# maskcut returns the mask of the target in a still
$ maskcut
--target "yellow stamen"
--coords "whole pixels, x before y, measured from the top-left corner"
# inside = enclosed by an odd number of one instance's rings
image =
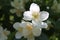
[[[3,35],[7,35],[7,32],[6,31],[2,32],[5,34]]]
[[[35,18],[35,20],[39,18],[39,14],[36,12],[33,12],[32,14],[34,20]]]
[[[20,27],[18,30],[20,32],[22,32],[23,28]]]
[[[28,24],[27,23],[27,27],[26,25],[27,30],[31,31],[32,29],[32,25]]]
[[[32,31],[28,36],[28,37],[32,37],[33,35]]]

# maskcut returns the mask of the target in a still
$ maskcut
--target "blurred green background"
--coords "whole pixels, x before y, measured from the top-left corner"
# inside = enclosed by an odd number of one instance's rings
[[[42,31],[41,36],[37,37],[36,36],[36,40],[60,40],[60,0],[20,0],[21,6],[19,10],[19,12],[11,13],[10,11],[11,9],[15,9],[15,8],[11,6],[11,1],[15,1],[13,0],[0,0],[0,25],[2,25],[5,30],[6,27],[9,31],[10,29],[11,34],[8,36],[8,40],[16,40],[18,39],[14,39],[16,38],[14,36],[16,31],[15,30],[13,27],[13,24],[16,22],[21,22],[23,16],[23,12],[29,10],[30,5],[31,3],[35,3],[39,5],[40,7],[41,12],[42,11],[46,11],[49,12],[49,16],[48,20],[44,21],[47,22],[49,26],[48,27],[47,29],[42,29]],[[27,40],[22,37],[22,38],[18,40],[21,40]],[[17,13],[19,14],[16,14]]]

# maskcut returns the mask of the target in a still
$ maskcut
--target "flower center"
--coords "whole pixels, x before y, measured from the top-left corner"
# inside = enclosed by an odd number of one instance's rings
[[[16,9],[16,13],[19,14],[20,14],[21,11],[18,9]]]
[[[37,12],[33,12],[32,14],[32,18],[36,20],[39,18],[39,13]]]
[[[33,35],[32,31],[28,36],[28,37],[32,37]]]
[[[27,30],[31,31],[32,29],[32,25],[28,24],[27,23],[27,27],[26,25]]]
[[[2,32],[5,34],[3,35],[7,35],[7,32],[6,31]]]
[[[20,32],[22,32],[23,28],[20,27],[18,30]]]

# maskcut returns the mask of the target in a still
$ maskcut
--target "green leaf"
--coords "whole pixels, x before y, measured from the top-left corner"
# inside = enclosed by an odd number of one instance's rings
[[[54,27],[58,33],[59,31],[60,33],[60,20],[59,20],[55,22],[55,27]]]
[[[15,35],[15,32],[13,32],[8,36],[8,40],[13,40]]]
[[[48,38],[46,34],[42,33],[41,34],[40,36],[35,39],[37,40],[48,40]]]

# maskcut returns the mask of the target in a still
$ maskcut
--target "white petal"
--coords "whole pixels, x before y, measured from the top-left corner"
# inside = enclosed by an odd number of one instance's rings
[[[32,19],[32,15],[30,14],[33,14],[29,11],[25,11],[27,12],[24,12],[23,16],[25,17],[22,19],[27,20],[31,20]]]
[[[0,34],[0,40],[4,39],[1,37],[3,37],[1,31]]]
[[[3,35],[3,38],[6,40],[9,38],[5,35]]]
[[[21,23],[25,23],[25,21],[23,20],[21,20]]]
[[[32,19],[32,23],[35,27],[37,24],[37,22],[33,20]]]
[[[3,27],[0,26],[0,32],[3,32]]]
[[[11,6],[15,8],[19,9],[19,2],[15,1],[13,2],[11,2]]]
[[[41,22],[40,21],[36,21],[32,20],[33,27],[34,26],[39,27],[40,29],[41,25]]]
[[[11,13],[15,13],[16,11],[16,9],[11,9],[10,11]]]
[[[37,27],[34,27],[32,31],[34,36],[40,36],[41,34],[41,28]]]
[[[41,22],[41,28],[47,28],[48,27],[47,23]]]
[[[22,33],[18,32],[17,32],[15,36],[17,40],[18,39],[19,39],[23,36]]]
[[[0,38],[0,40],[6,40],[4,38]]]
[[[6,29],[4,29],[4,31],[6,34],[6,36],[10,34],[10,33],[11,32]]]
[[[33,3],[30,5],[30,11],[35,12],[39,12],[40,10],[39,6],[37,4]]]
[[[0,32],[0,40],[7,40],[7,36]]]
[[[28,37],[27,40],[35,40],[34,36],[32,37]]]
[[[20,25],[23,29],[26,25],[26,22],[22,22],[21,24],[20,22]]]
[[[49,15],[49,13],[45,11],[41,11],[43,12],[40,12],[40,20],[43,21],[48,19]]]
[[[16,13],[17,16],[20,17],[22,16],[21,13]]]
[[[25,38],[30,34],[30,30],[29,32],[25,27],[23,30],[23,35]]]
[[[14,4],[15,6],[14,7],[18,9],[22,8],[21,7],[21,3],[20,0],[14,0]]]
[[[23,23],[16,22],[13,26],[16,30],[18,30],[25,27],[26,25],[26,21],[25,23],[21,22]]]
[[[47,23],[41,22],[37,21],[39,22],[33,21],[32,22],[33,26],[35,26],[41,28],[47,28],[48,27]]]
[[[17,22],[12,26],[17,30],[20,28],[20,24],[21,23]]]
[[[14,2],[11,2],[11,6],[14,7],[15,7],[15,6]]]
[[[25,22],[26,27],[25,25],[23,29],[23,34],[25,38],[32,32],[26,28],[27,24],[33,25],[31,23],[27,22]]]

